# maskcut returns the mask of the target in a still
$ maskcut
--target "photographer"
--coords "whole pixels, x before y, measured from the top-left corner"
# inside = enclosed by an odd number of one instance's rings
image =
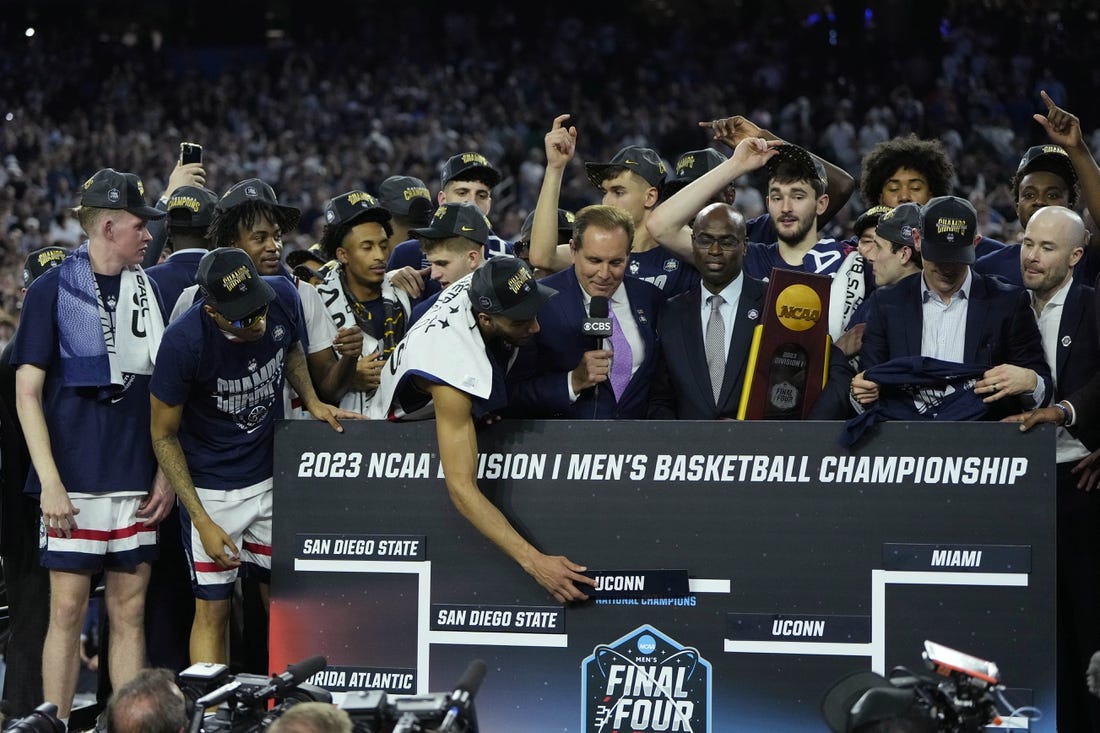
[[[168,669],[146,669],[114,693],[107,705],[107,730],[111,733],[182,733],[186,729],[188,720],[184,695],[176,685],[174,674]]]
[[[268,733],[352,733],[352,721],[345,711],[329,703],[321,702],[304,702],[293,706],[268,727]]]

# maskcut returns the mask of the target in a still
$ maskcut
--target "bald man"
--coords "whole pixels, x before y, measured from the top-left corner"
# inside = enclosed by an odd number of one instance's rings
[[[1057,588],[1058,726],[1059,730],[1100,731],[1100,701],[1088,693],[1084,674],[1091,653],[1100,647],[1100,535],[1100,492],[1079,489],[1074,467],[1100,446],[1100,425],[1076,425],[1071,404],[1064,401],[1033,413],[1024,428],[1041,420],[1057,423]],[[1095,289],[1074,281],[1073,272],[1084,253],[1089,238],[1081,217],[1069,208],[1049,205],[1034,212],[1027,224],[1019,251],[1022,280],[1029,292],[1042,339],[1044,353],[1055,380],[1055,400],[1069,395],[1090,382],[1100,369],[1100,348],[1094,311]]]
[[[691,232],[693,263],[700,275],[700,281],[688,291],[668,301],[658,328],[662,335],[660,355],[651,393],[648,417],[652,419],[718,419],[736,417],[754,327],[758,324],[767,289],[766,284],[742,273],[742,264],[746,248],[746,226],[742,215],[728,204],[714,203],[702,209],[694,219]]]

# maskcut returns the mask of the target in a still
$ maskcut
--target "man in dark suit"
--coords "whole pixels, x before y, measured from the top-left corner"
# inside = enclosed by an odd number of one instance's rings
[[[651,394],[648,416],[653,419],[696,419],[705,420],[736,417],[754,328],[759,322],[767,289],[765,283],[743,274],[742,264],[746,243],[746,226],[742,215],[727,204],[715,203],[703,209],[692,224],[693,264],[702,277],[699,284],[668,302],[661,319],[661,351]]]
[[[656,326],[665,297],[659,289],[644,281],[625,277],[634,233],[633,218],[621,209],[598,204],[578,211],[574,222],[573,266],[544,279],[542,283],[560,292],[560,296],[546,303],[538,314],[541,329],[533,344],[524,348],[508,376],[509,412],[529,417],[545,416],[575,419],[640,419],[646,417],[650,385],[659,349]],[[582,325],[589,313],[593,297],[608,300],[611,331],[608,339],[582,334]]]
[[[922,209],[922,229],[914,233],[923,259],[922,275],[909,277],[878,291],[868,321],[861,351],[861,365],[865,370],[899,357],[926,356],[950,362],[989,366],[973,389],[989,406],[988,419],[997,419],[1047,402],[1053,391],[1050,371],[1045,362],[1040,335],[1030,308],[1030,299],[1025,291],[992,278],[973,273],[970,266],[975,260],[976,210],[967,200],[947,195],[930,200]],[[866,408],[879,398],[878,383],[867,380],[863,371],[852,380],[852,398]]]
[[[1057,487],[1058,569],[1057,576],[1058,726],[1059,730],[1100,731],[1100,701],[1088,692],[1082,672],[1087,668],[1090,654],[1100,647],[1100,566],[1100,493],[1078,489],[1074,467],[1100,446],[1100,424],[1063,427],[1070,410],[1064,402],[1037,412],[1057,415]],[[1088,238],[1081,218],[1071,209],[1051,205],[1035,212],[1028,222],[1020,247],[1022,280],[1031,295],[1032,306],[1042,338],[1044,350],[1056,380],[1056,399],[1073,393],[1090,382],[1100,367],[1100,345],[1093,309],[1095,290],[1074,280],[1073,273],[1082,258]]]

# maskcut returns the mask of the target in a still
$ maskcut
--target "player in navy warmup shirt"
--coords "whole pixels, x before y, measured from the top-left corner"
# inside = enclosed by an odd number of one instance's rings
[[[1021,159],[1011,184],[1016,210],[1021,227],[1026,227],[1032,216],[1044,206],[1062,206],[1075,209],[1080,194],[1084,194],[1086,204],[1094,219],[1100,214],[1100,170],[1083,139],[1079,118],[1060,108],[1044,93],[1043,97],[1048,106],[1047,115],[1033,115],[1047,132],[1052,143],[1030,147]],[[1023,286],[1021,267],[1021,244],[1017,243],[981,257],[974,264],[975,271],[987,275],[994,275],[1014,285]],[[1074,280],[1085,284],[1093,284],[1100,269],[1100,258],[1097,254],[1097,244],[1094,240],[1085,249],[1084,256],[1073,270]]]
[[[690,245],[678,255],[658,244],[645,230],[645,223],[657,206],[667,170],[657,152],[649,148],[629,146],[617,152],[609,163],[585,163],[588,180],[602,192],[602,204],[625,210],[635,224],[627,275],[650,283],[662,290],[667,298],[690,289],[699,277],[691,264]],[[569,115],[559,115],[544,139],[547,165],[532,225],[529,256],[531,264],[552,274],[573,266],[573,256],[569,245],[557,243],[556,216],[564,170],[575,154],[577,128],[563,126]]]
[[[820,232],[847,203],[855,187],[855,181],[846,170],[818,156],[812,157],[823,166],[827,179],[828,206],[816,220]],[[775,140],[781,143],[785,142],[766,129],[760,127],[744,116],[738,115],[730,117],[699,122],[699,126],[713,130],[715,140],[735,149],[740,142],[747,138],[761,138],[765,140]],[[746,221],[747,242],[775,242],[778,238],[778,233],[771,215],[767,212]],[[726,202],[734,203],[732,197]],[[709,168],[698,175],[709,171]]]
[[[42,513],[40,562],[50,570],[50,624],[42,654],[44,698],[57,702],[59,718],[68,719],[77,676],[79,635],[94,574],[103,570],[110,616],[111,681],[117,688],[138,674],[146,658],[143,625],[144,597],[156,548],[155,524],[167,514],[172,499],[164,481],[155,481],[156,466],[148,436],[149,404],[146,390],[163,327],[163,310],[154,287],[139,266],[151,237],[146,222],[164,214],[146,204],[139,177],[105,168],[84,183],[78,216],[89,240],[56,267],[37,279],[28,291],[11,356],[16,370],[17,409],[33,465],[25,491],[39,495]]]
[[[472,151],[452,156],[444,165],[441,174],[441,188],[437,197],[437,204],[456,203],[474,203],[487,218],[492,208],[492,190],[502,179],[501,173],[482,155]],[[388,267],[391,271],[406,268],[421,270],[428,268],[430,264],[417,239],[411,239],[397,244],[390,256]],[[513,254],[512,245],[491,232],[484,245],[484,261],[496,256]],[[440,292],[440,284],[429,279],[424,286],[422,297],[428,297]]]
[[[767,165],[769,181],[767,203],[772,220],[777,224],[778,240],[770,243],[750,242],[745,254],[743,269],[751,277],[767,280],[773,268],[801,270],[814,274],[831,275],[840,267],[845,255],[844,248],[832,239],[818,241],[817,220],[827,210],[829,203],[827,175],[823,164],[803,149],[793,145],[756,138],[746,138],[739,143],[732,157],[688,185],[661,205],[647,221],[647,226],[658,241],[667,242],[678,251],[691,245],[691,231],[687,224],[712,196],[742,174]]]
[[[217,194],[208,189],[195,186],[181,186],[168,200],[166,205],[167,217],[166,223],[167,241],[173,251],[163,263],[148,268],[149,277],[157,283],[167,310],[171,312],[180,294],[194,283],[194,275],[200,260],[211,247],[205,233],[213,218],[214,208],[218,200]]]
[[[225,633],[233,584],[239,572],[259,578],[266,588],[270,575],[271,511],[274,423],[282,414],[283,379],[288,379],[303,399],[310,414],[340,430],[336,417],[356,416],[320,401],[311,385],[301,344],[305,320],[294,284],[282,277],[261,278],[248,252],[235,248],[218,248],[203,257],[196,278],[205,299],[194,304],[166,330],[151,384],[153,445],[160,463],[182,503],[181,522],[185,546],[191,559],[196,611],[191,640],[191,662],[226,662]]]

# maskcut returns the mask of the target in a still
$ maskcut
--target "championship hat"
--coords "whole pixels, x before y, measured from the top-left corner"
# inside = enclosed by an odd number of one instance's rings
[[[249,254],[243,250],[235,247],[221,247],[208,252],[200,261],[195,278],[208,304],[229,321],[237,320],[255,312],[276,298],[275,290],[259,274]]]
[[[677,159],[672,177],[664,184],[663,195],[668,196],[677,192],[693,181],[701,177],[728,159],[712,147],[684,153]]]
[[[393,215],[406,217],[418,226],[426,226],[431,218],[433,203],[429,190],[421,179],[409,176],[391,176],[383,181],[379,189],[379,203]]]
[[[374,196],[359,190],[352,190],[339,195],[327,201],[324,207],[323,214],[326,225],[334,227],[362,222],[376,222],[380,223],[389,222],[392,217],[391,212],[382,206]]]
[[[22,274],[22,287],[27,288],[36,279],[50,269],[61,264],[62,260],[68,255],[68,251],[61,247],[49,246],[32,251],[26,258]]]
[[[455,236],[461,236],[483,245],[487,242],[490,232],[489,221],[477,206],[468,202],[442,204],[438,207],[428,226],[409,230],[410,235],[419,239],[444,239]]]
[[[465,152],[453,156],[446,161],[441,170],[441,185],[445,187],[451,180],[475,180],[483,182],[491,188],[497,185],[502,177],[499,171],[481,154],[474,152]]]
[[[468,294],[476,311],[505,317],[514,320],[526,320],[534,317],[545,302],[555,295],[557,291],[539,283],[526,263],[519,258],[506,256],[489,259],[473,273]]]
[[[147,205],[144,196],[144,185],[136,174],[125,172],[119,172],[111,168],[106,168],[98,171],[83,184],[80,205],[84,207],[124,210],[144,220],[159,220],[166,216],[165,212]]]
[[[868,228],[877,226],[882,216],[887,212],[891,210],[891,207],[884,205],[876,205],[859,215],[853,223],[852,231],[858,237]]]
[[[919,230],[921,225],[921,208],[917,203],[908,202],[900,205],[883,213],[877,222],[876,235],[895,244],[910,247],[916,249],[913,234],[914,230]]]
[[[258,178],[251,178],[236,183],[226,191],[216,205],[216,211],[225,212],[237,206],[250,202],[262,202],[270,205],[284,215],[287,221],[287,227],[295,228],[300,220],[301,214],[300,210],[294,207],[280,205],[272,187]]]
[[[588,179],[595,186],[599,188],[607,178],[617,175],[617,169],[624,168],[638,174],[652,186],[659,188],[664,180],[667,172],[666,167],[657,152],[653,149],[639,146],[628,146],[617,152],[610,162],[604,163],[585,163],[585,168]]]
[[[944,196],[931,199],[923,206],[921,214],[921,254],[923,259],[933,262],[972,264],[975,260],[975,238],[977,230],[977,214],[973,205],[966,199],[953,196]]]
[[[216,193],[204,187],[185,185],[176,189],[168,199],[166,207],[167,217],[167,226],[172,227],[203,229],[208,228],[213,219],[215,206],[219,200]]]
[[[567,210],[559,208],[557,211],[557,221],[558,243],[566,243],[571,239],[575,217],[573,213]],[[517,242],[529,242],[531,237],[531,233],[533,226],[535,211],[531,211],[526,218],[517,237]]]
[[[1078,177],[1075,169],[1065,149],[1060,146],[1052,144],[1047,144],[1030,147],[1025,153],[1018,166],[1015,179],[1019,181],[1028,174],[1035,171],[1048,171],[1060,176],[1071,187],[1077,183]]]

